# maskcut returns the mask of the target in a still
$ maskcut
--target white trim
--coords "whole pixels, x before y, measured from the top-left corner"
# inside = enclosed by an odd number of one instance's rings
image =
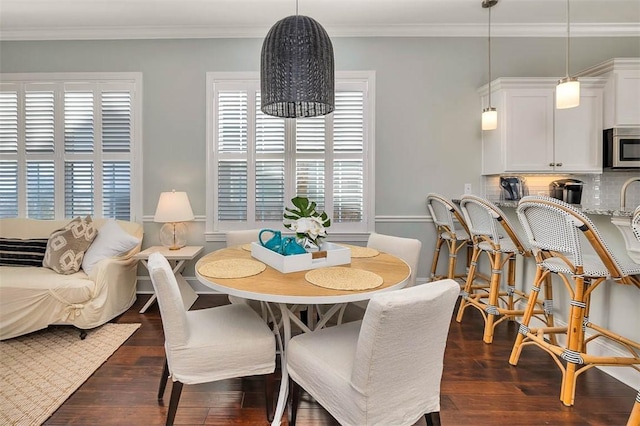
[[[4,30],[0,30],[0,39],[4,41],[35,40],[113,40],[136,39],[241,38],[263,38],[270,29],[266,26],[156,26],[154,27],[70,27],[65,28],[45,27]],[[421,24],[411,25],[325,26],[330,37],[486,37],[486,26],[482,24]],[[562,23],[554,24],[533,23],[529,24],[492,24],[492,37],[564,37],[566,33],[566,25]],[[572,24],[571,36],[576,37],[640,37],[640,23],[590,23]]]
[[[432,223],[433,221],[430,215],[376,215],[375,218],[375,223]],[[193,221],[198,222],[206,222],[208,218],[206,215],[196,215]],[[154,215],[146,215],[142,216],[142,222],[153,222]]]
[[[410,216],[408,215],[404,216],[394,215],[386,215],[384,216],[380,215],[375,217],[375,222],[378,223],[432,223],[433,221],[431,215],[414,215]]]
[[[640,58],[614,58],[595,65],[580,72],[574,75],[577,77],[586,77],[603,76],[615,70],[637,70],[640,65]]]

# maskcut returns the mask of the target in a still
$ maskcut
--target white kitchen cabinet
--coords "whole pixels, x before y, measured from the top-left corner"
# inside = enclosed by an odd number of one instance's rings
[[[604,91],[604,128],[640,126],[640,58],[614,58],[581,72],[578,76],[598,76],[607,79]]]
[[[492,105],[498,110],[498,126],[496,130],[482,132],[483,155],[482,162],[482,175],[508,173],[602,173],[602,92],[605,80],[597,78],[581,79],[581,102],[579,107],[565,110],[556,110],[554,96],[557,79],[543,78],[503,78],[492,82]],[[481,91],[484,107],[487,101],[486,86]]]

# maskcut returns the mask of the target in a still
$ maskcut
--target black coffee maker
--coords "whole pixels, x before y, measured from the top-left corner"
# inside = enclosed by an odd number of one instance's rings
[[[549,193],[550,197],[558,199],[571,204],[581,204],[582,191],[584,183],[580,180],[567,178],[568,179],[561,179],[553,181],[549,184]]]
[[[506,200],[513,201],[517,201],[521,199],[524,195],[527,195],[527,192],[524,178],[519,176],[501,176],[500,179],[501,195],[501,199]]]

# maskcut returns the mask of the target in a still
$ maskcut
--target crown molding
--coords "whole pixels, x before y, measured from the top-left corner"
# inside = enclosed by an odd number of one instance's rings
[[[562,77],[501,77],[491,81],[491,88],[492,92],[502,89],[516,88],[519,89],[544,89],[555,88]],[[607,82],[606,78],[600,77],[583,77],[579,79],[582,87],[589,88],[603,88]],[[484,96],[488,94],[489,83],[479,87],[477,91],[480,96]]]
[[[614,58],[595,65],[576,74],[575,77],[590,76],[600,76],[616,70],[637,70],[640,65],[640,58]]]
[[[249,27],[235,26],[189,26],[119,27],[68,27],[64,28],[52,27],[12,29],[0,29],[0,41],[56,40],[112,40],[135,39],[184,39],[217,38],[264,38],[270,27],[253,26]],[[426,24],[422,25],[394,25],[344,26],[326,26],[325,28],[331,37],[487,37],[487,29],[485,25],[473,24]],[[492,37],[562,37],[566,35],[566,26],[562,24],[493,24],[492,29]],[[640,37],[640,23],[604,24],[572,24],[571,37]]]

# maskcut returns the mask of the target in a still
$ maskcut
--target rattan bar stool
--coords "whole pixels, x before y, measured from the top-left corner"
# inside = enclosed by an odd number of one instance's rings
[[[539,289],[541,283],[553,273],[560,277],[571,299],[566,327],[529,328],[534,306],[533,295],[529,300],[509,361],[511,365],[517,365],[523,347],[530,345],[538,346],[551,355],[563,373],[560,398],[564,405],[571,406],[574,402],[577,376],[596,365],[619,366],[630,366],[640,371],[640,344],[625,338],[589,321],[590,300],[592,292],[609,278],[620,284],[633,285],[640,288],[640,271],[640,264],[622,264],[611,252],[590,219],[570,205],[552,198],[539,196],[527,196],[520,201],[517,210],[518,217],[534,250],[537,266],[533,290]],[[619,345],[628,352],[629,356],[595,356],[587,352],[587,344],[599,338],[604,338]],[[567,339],[563,346],[544,339],[545,335],[565,334]],[[582,248],[585,238],[596,254],[585,253]],[[586,330],[591,330],[590,336],[585,335]]]
[[[462,195],[461,208],[472,237],[474,245],[468,276],[457,313],[456,321],[461,322],[466,308],[470,306],[479,310],[483,314],[485,325],[483,339],[484,343],[492,343],[495,326],[506,320],[512,320],[524,314],[524,310],[515,307],[519,301],[526,301],[530,296],[515,288],[516,256],[528,257],[532,254],[518,236],[502,211],[488,200],[472,195]],[[545,288],[545,303],[538,301],[536,293],[534,299],[537,306],[532,313],[548,325],[553,325],[552,311],[548,307],[552,306],[551,286],[548,282]],[[491,269],[489,288],[480,288],[474,285],[478,262],[482,252],[487,255]],[[502,289],[502,274],[506,264],[507,268],[506,290]]]
[[[466,281],[467,271],[470,261],[472,246],[470,234],[467,226],[462,214],[453,202],[440,194],[434,193],[430,193],[427,197],[426,204],[433,221],[436,231],[436,240],[430,275],[431,281],[440,280],[444,278],[459,279]],[[443,245],[447,246],[449,256],[447,274],[437,274],[437,269],[440,252]],[[467,262],[464,274],[456,274],[456,266],[458,253],[463,247],[467,247]]]

